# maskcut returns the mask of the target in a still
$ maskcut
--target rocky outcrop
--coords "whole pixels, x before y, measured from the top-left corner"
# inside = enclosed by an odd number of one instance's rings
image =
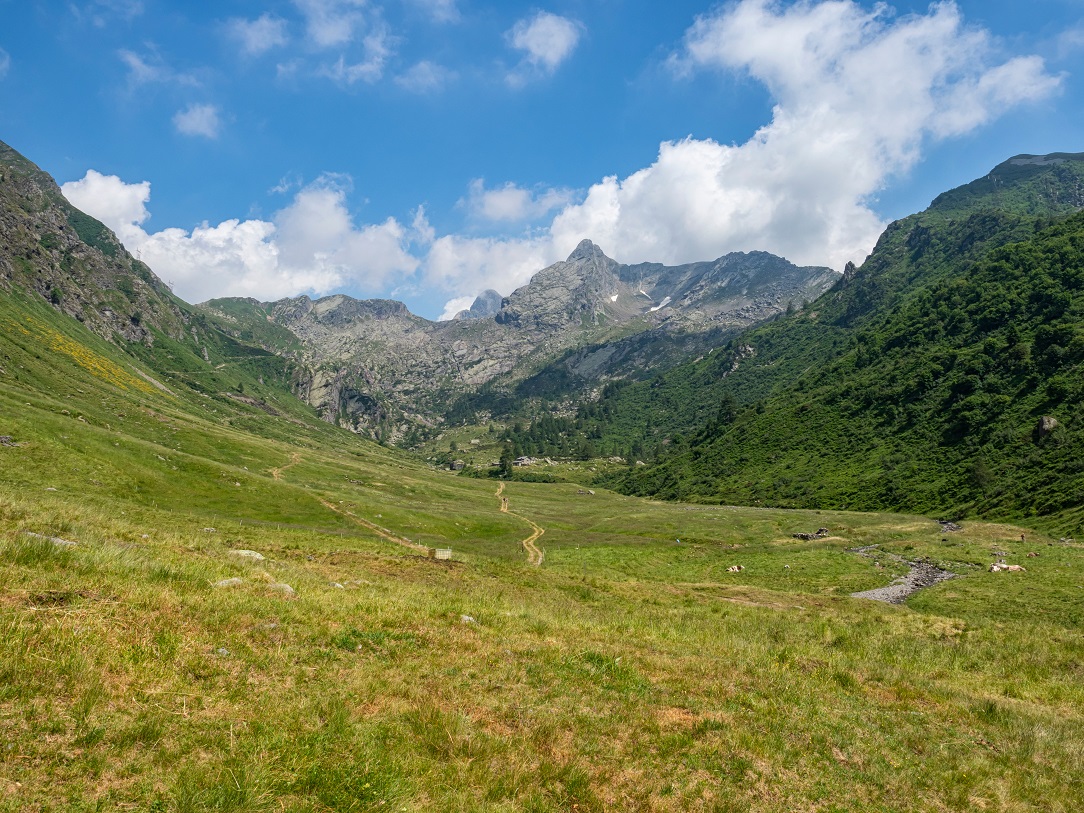
[[[459,312],[454,318],[458,320],[482,318],[496,314],[500,310],[503,303],[503,298],[496,290],[488,289],[475,299],[470,308]]]
[[[0,288],[10,290],[16,288],[35,293],[57,310],[80,321],[98,335],[110,341],[153,343],[152,327],[172,337],[182,339],[188,327],[187,314],[162,281],[143,263],[129,255],[114,234],[100,222],[73,207],[64,197],[53,179],[9,146],[0,141]]]

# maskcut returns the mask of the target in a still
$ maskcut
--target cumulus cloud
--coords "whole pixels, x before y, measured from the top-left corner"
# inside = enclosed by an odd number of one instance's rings
[[[487,189],[483,179],[476,179],[469,184],[468,198],[460,201],[474,218],[485,221],[514,223],[536,220],[552,211],[568,204],[573,194],[568,190],[554,189],[529,190],[510,182],[493,189]]]
[[[297,189],[291,203],[268,221],[240,221],[148,234],[144,229],[149,188],[112,185],[103,196],[116,210],[110,223],[127,244],[157,258],[152,265],[190,299],[233,293],[270,298],[306,290],[325,292],[349,283],[375,291],[415,272],[423,255],[419,281],[458,300],[492,287],[505,295],[543,267],[566,256],[582,238],[591,238],[616,260],[677,263],[714,258],[732,250],[768,250],[803,264],[843,265],[866,256],[884,225],[870,201],[892,178],[907,173],[935,142],[973,132],[1016,106],[1055,95],[1061,83],[1036,56],[999,56],[1000,45],[986,31],[966,24],[954,2],[937,2],[922,14],[895,15],[884,3],[869,9],[852,0],[785,3],[768,0],[738,0],[696,19],[671,61],[675,74],[717,72],[744,74],[766,87],[774,102],[770,119],[745,143],[726,144],[700,136],[662,143],[652,164],[625,177],[605,177],[575,199],[566,191],[473,181],[462,204],[475,224],[528,224],[553,215],[548,225],[512,238],[435,233],[420,207],[407,227],[394,219],[359,227],[352,222],[341,184],[327,180]],[[573,52],[583,32],[579,24],[542,12],[512,28],[508,42],[523,53],[523,77],[554,71]],[[322,42],[365,44],[358,36],[379,30],[361,19],[362,3],[343,0],[298,0],[327,26]],[[337,78],[347,83],[380,75],[391,49],[386,40],[359,63],[340,59]],[[90,172],[79,184],[104,186]],[[154,74],[157,62],[138,62]],[[551,16],[565,24],[542,25]]]
[[[505,295],[529,281],[535,272],[563,257],[552,240],[545,236],[535,238],[529,236],[511,240],[485,237],[467,237],[459,235],[445,235],[434,240],[425,258],[424,271],[426,280],[429,284],[462,296],[492,288]]]
[[[92,169],[88,171],[82,179],[63,184],[61,190],[65,197],[73,206],[95,217],[112,230],[125,245],[138,239],[143,233],[141,226],[151,215],[146,207],[150,197],[150,183],[146,181],[130,184],[123,182],[118,176],[106,176]]]
[[[243,53],[249,56],[257,56],[287,43],[286,20],[266,13],[254,20],[235,18],[228,21],[226,27],[228,34],[239,43]]]
[[[509,44],[523,53],[522,61],[516,69],[508,74],[507,81],[514,86],[521,86],[533,75],[551,75],[573,53],[583,33],[584,28],[581,22],[541,10],[532,17],[519,20],[505,36]]]
[[[83,179],[62,185],[62,191],[71,203],[111,227],[129,250],[139,255],[160,277],[174,284],[177,294],[192,302],[223,296],[251,296],[267,300],[308,292],[320,295],[348,284],[372,292],[414,271],[419,262],[408,252],[410,232],[392,218],[377,224],[355,225],[346,205],[346,190],[340,178],[328,176],[300,190],[289,205],[275,214],[271,221],[231,219],[215,225],[204,223],[190,231],[173,227],[151,233],[142,226],[149,218],[150,183],[133,184],[90,170]]]
[[[437,321],[446,321],[455,317],[459,312],[469,309],[474,302],[476,297],[472,296],[464,296],[451,299],[445,305],[443,312],[437,317]]]
[[[1015,106],[1052,96],[1061,84],[1035,55],[998,60],[996,44],[987,32],[965,24],[954,2],[934,3],[925,14],[897,16],[883,3],[868,11],[852,0],[784,4],[767,0],[741,0],[696,19],[671,63],[677,74],[717,70],[744,73],[767,87],[774,100],[771,119],[744,144],[730,145],[693,137],[661,144],[655,163],[624,178],[610,176],[591,186],[583,199],[563,207],[544,234],[514,239],[443,237],[436,240],[425,264],[431,281],[460,296],[492,286],[505,293],[546,264],[565,257],[582,238],[591,238],[618,261],[679,263],[713,258],[734,250],[768,250],[802,264],[824,264],[840,269],[849,260],[862,261],[885,225],[869,203],[891,178],[911,170],[931,143],[973,131]],[[531,207],[529,193],[511,185],[488,191],[476,180],[468,200],[473,212],[488,213],[493,221]]]
[[[185,135],[198,136],[214,139],[218,137],[221,125],[218,107],[208,104],[191,104],[185,110],[177,112],[173,118],[174,125],[179,132]]]

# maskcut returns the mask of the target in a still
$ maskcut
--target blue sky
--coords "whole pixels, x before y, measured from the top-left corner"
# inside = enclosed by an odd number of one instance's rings
[[[924,208],[938,192],[978,177],[1012,154],[1084,150],[1084,4],[1077,0],[911,3],[833,2],[588,0],[487,3],[470,0],[297,0],[205,3],[156,0],[0,1],[0,137],[56,177],[71,200],[107,223],[187,300],[240,294],[267,300],[300,293],[395,297],[430,319],[455,310],[487,286],[506,294],[587,237],[618,260],[678,262],[713,258],[731,250],[769,250],[798,262],[841,267],[847,259],[861,261],[887,221]]]

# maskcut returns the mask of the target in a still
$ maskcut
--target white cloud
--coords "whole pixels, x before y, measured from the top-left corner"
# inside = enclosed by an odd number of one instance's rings
[[[459,312],[469,309],[474,302],[476,297],[472,296],[464,296],[451,299],[445,304],[443,312],[437,317],[437,321],[446,321],[455,317]]]
[[[117,53],[129,70],[129,80],[134,84],[141,84],[165,80],[171,73],[163,64],[152,62],[131,51],[122,49]]]
[[[152,51],[147,57],[126,49],[121,49],[116,53],[128,69],[128,81],[130,86],[134,87],[147,84],[162,83],[170,83],[186,86],[199,86],[198,78],[190,74],[178,72],[168,65],[158,53]]]
[[[337,62],[323,70],[323,74],[341,83],[353,84],[359,81],[374,83],[382,78],[386,63],[393,53],[393,39],[385,26],[378,25],[364,37],[362,42],[363,58],[356,62],[347,62],[346,57],[341,54]]]
[[[1056,39],[1056,47],[1058,55],[1063,58],[1073,55],[1084,48],[1084,20],[1076,25],[1061,32]]]
[[[94,170],[89,170],[81,180],[68,182],[61,186],[62,193],[72,205],[96,218],[112,230],[125,245],[130,241],[138,240],[143,231],[140,227],[150,215],[146,205],[150,197],[150,183],[146,181],[129,185],[116,176],[106,176]]]
[[[540,10],[534,17],[519,20],[506,35],[509,45],[524,53],[520,67],[508,74],[507,81],[514,86],[521,86],[533,74],[551,75],[573,53],[582,35],[584,28],[581,22]]]
[[[474,218],[492,222],[523,222],[535,220],[568,204],[572,196],[570,191],[557,189],[541,189],[534,191],[520,187],[510,182],[493,189],[485,189],[484,179],[476,179],[469,184],[468,198],[459,202],[465,206]]]
[[[10,56],[4,49],[0,48],[0,80],[4,79],[10,68],[11,62]]]
[[[455,78],[455,73],[440,65],[427,60],[423,60],[413,66],[395,79],[396,84],[410,91],[417,93],[430,93],[442,90],[448,82]]]
[[[353,41],[358,30],[363,27],[365,20],[362,10],[366,5],[365,0],[295,0],[295,3],[305,18],[308,37],[311,44],[322,49],[345,45]]]
[[[412,224],[413,233],[412,238],[413,242],[423,246],[428,246],[435,240],[435,230],[429,223],[424,206],[419,206],[415,212]]]
[[[581,202],[568,204],[557,214],[546,232],[516,239],[440,237],[424,262],[429,281],[461,296],[490,286],[505,293],[528,278],[530,272],[567,255],[581,239],[590,238],[619,261],[680,263],[714,258],[731,251],[768,250],[801,264],[828,264],[840,270],[848,260],[862,261],[885,226],[868,202],[893,176],[909,172],[931,143],[973,131],[1020,104],[1051,96],[1061,84],[1034,55],[998,61],[995,44],[986,31],[965,25],[954,2],[934,3],[925,14],[896,16],[883,4],[869,12],[851,0],[784,4],[767,0],[742,0],[701,17],[687,32],[683,49],[671,62],[681,73],[716,69],[743,72],[767,86],[774,100],[771,120],[742,145],[691,138],[661,144],[655,163],[624,178],[608,177],[593,185]],[[477,216],[500,222],[529,211],[538,199],[512,184],[489,191],[476,180],[466,203]]]
[[[172,229],[150,234],[143,230],[150,187],[105,182],[91,172],[78,185],[101,188],[101,206],[80,205],[111,225],[189,299],[238,293],[268,299],[309,290],[320,293],[351,283],[375,292],[414,273],[423,253],[421,283],[460,299],[490,287],[507,294],[541,268],[566,256],[582,238],[591,238],[616,260],[677,263],[714,258],[730,251],[767,250],[803,264],[842,265],[868,254],[884,225],[869,203],[891,178],[910,171],[932,143],[971,132],[1012,108],[1056,93],[1060,83],[1035,56],[998,58],[998,45],[985,31],[965,24],[954,2],[934,3],[925,14],[896,16],[883,4],[870,11],[852,0],[787,3],[740,0],[697,19],[671,63],[678,71],[743,73],[767,87],[774,104],[770,120],[742,145],[695,137],[661,144],[654,163],[624,178],[604,177],[575,202],[567,191],[472,182],[463,204],[476,223],[528,223],[559,209],[548,226],[514,238],[435,234],[420,206],[408,227],[393,219],[360,227],[353,224],[341,184],[327,180],[298,189],[290,204],[268,221],[229,221],[188,231]],[[580,34],[547,47],[529,36],[532,21],[524,21],[520,43],[527,69],[540,73],[554,69],[571,53]],[[369,79],[382,73],[390,46],[371,52],[370,64],[339,62],[340,81]],[[361,3],[311,2],[309,6],[360,13]]]
[[[286,33],[286,20],[266,13],[254,20],[235,18],[228,21],[226,27],[229,34],[240,43],[242,51],[248,56],[257,56],[264,53],[273,48],[285,45],[288,41]]]
[[[142,225],[149,218],[150,183],[127,184],[115,176],[104,176],[92,170],[81,180],[64,184],[61,191],[76,206],[94,216],[114,230],[128,249],[137,254],[162,278],[174,284],[177,294],[191,302],[224,296],[251,296],[269,300],[309,292],[320,295],[349,284],[372,292],[414,271],[419,263],[406,249],[411,234],[392,218],[378,224],[355,226],[346,205],[345,190],[337,177],[327,177],[300,190],[288,206],[276,213],[272,221],[231,219],[215,225],[205,223],[189,231],[173,227],[150,234]]]
[[[410,4],[416,6],[435,22],[441,23],[457,21],[460,17],[456,0],[408,0]]]
[[[177,130],[184,135],[201,136],[212,139],[216,139],[220,133],[221,123],[218,109],[215,105],[204,104],[200,105],[190,104],[185,110],[177,112],[172,119]]]
[[[564,257],[557,251],[552,240],[545,236],[537,238],[527,237],[511,240],[492,238],[475,238],[456,235],[447,235],[438,238],[433,242],[425,258],[424,272],[427,282],[442,289],[455,292],[461,296],[468,292],[478,292],[490,288],[506,295],[516,288],[528,282],[534,273]]]

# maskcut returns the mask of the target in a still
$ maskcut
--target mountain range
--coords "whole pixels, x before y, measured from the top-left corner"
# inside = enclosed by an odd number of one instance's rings
[[[941,195],[923,212],[890,224],[867,261],[840,274],[824,267],[799,267],[765,252],[738,253],[684,266],[620,265],[589,240],[505,298],[488,291],[456,319],[436,323],[411,314],[401,302],[335,296],[279,300],[217,299],[196,307],[180,300],[102,224],[71,206],[48,175],[0,143],[0,285],[14,308],[47,306],[126,354],[138,379],[165,392],[189,392],[209,415],[227,404],[244,406],[251,422],[272,421],[276,432],[316,419],[403,446],[455,424],[522,421],[505,442],[524,454],[581,454],[586,447],[630,464],[604,482],[627,492],[697,501],[1017,516],[1023,514],[1075,518],[1084,496],[1081,368],[1084,256],[1084,154],[1021,155],[1006,161],[985,177]],[[7,328],[33,333],[36,316]]]
[[[204,304],[237,338],[258,336],[264,322],[285,328],[303,347],[293,356],[311,372],[298,393],[329,421],[376,436],[399,438],[414,424],[439,425],[450,401],[489,383],[512,387],[560,359],[575,383],[566,394],[578,393],[602,380],[646,374],[707,350],[724,337],[820,295],[840,277],[824,267],[799,267],[765,252],[732,253],[716,260],[673,267],[656,264],[622,265],[607,257],[599,247],[585,239],[566,260],[539,271],[529,283],[503,298],[491,290],[478,298],[471,309],[446,322],[432,322],[410,313],[404,304],[389,300],[357,300],[341,294],[312,301],[308,296],[265,303],[253,300],[217,299]],[[284,345],[270,343],[266,349],[282,352]]]

